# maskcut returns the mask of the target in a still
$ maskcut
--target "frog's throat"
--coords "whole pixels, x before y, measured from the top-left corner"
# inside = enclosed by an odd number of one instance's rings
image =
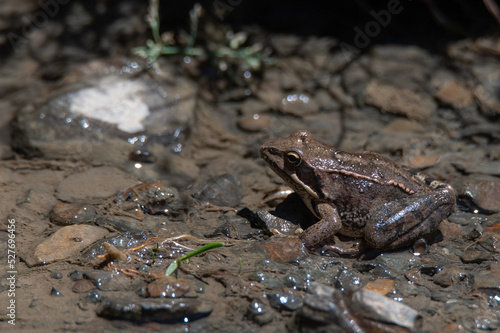
[[[317,193],[313,191],[310,187],[300,180],[295,173],[291,174],[290,175],[290,176],[296,183],[297,184],[301,185],[302,187],[308,194],[317,199],[319,199],[319,197]]]

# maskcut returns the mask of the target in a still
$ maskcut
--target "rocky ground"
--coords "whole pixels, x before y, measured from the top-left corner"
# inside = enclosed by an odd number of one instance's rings
[[[268,332],[465,332],[500,331],[500,112],[500,41],[495,20],[481,4],[463,9],[426,7],[422,2],[375,2],[372,8],[357,2],[339,7],[297,3],[269,5],[218,1],[161,8],[161,32],[173,55],[161,56],[153,64],[132,51],[134,47],[144,46],[151,33],[144,17],[149,12],[145,1],[82,2],[17,0],[0,3],[0,44],[3,60],[0,65],[0,169],[1,309],[1,331]],[[276,235],[275,228],[286,234],[289,226],[273,216],[287,216],[294,228],[316,220],[259,156],[259,147],[270,138],[287,136],[297,129],[306,129],[320,140],[348,151],[371,150],[453,186],[458,192],[456,209],[425,241],[394,251],[370,251],[358,258],[341,257],[329,251],[307,250],[295,236]],[[211,243],[213,248],[180,263],[178,269],[167,277],[164,272],[175,259]],[[336,237],[335,244],[348,248],[354,240]]]

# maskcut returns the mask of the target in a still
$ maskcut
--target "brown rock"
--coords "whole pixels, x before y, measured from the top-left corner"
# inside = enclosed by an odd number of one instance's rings
[[[84,279],[77,281],[72,288],[73,292],[78,293],[82,293],[87,292],[95,288],[94,284],[90,281],[86,279]]]
[[[106,236],[109,232],[105,229],[93,226],[83,225],[74,225],[61,228],[47,239],[37,246],[35,250],[35,257],[40,263],[44,264],[68,258],[78,253],[96,241]]]
[[[500,210],[500,192],[500,179],[486,176],[471,176],[467,177],[461,177],[461,179],[453,183],[453,185],[457,190],[459,194],[470,198],[476,205],[485,210],[492,212],[499,212]]]
[[[269,128],[271,122],[269,117],[261,115],[256,113],[252,115],[240,117],[237,122],[238,127],[243,130],[249,132],[258,132]]]
[[[435,102],[429,97],[412,91],[407,89],[402,89],[389,85],[383,84],[373,79],[367,86],[365,92],[365,102],[378,108],[385,112],[403,115],[410,119],[421,120],[430,117],[436,108]]]
[[[433,280],[434,283],[444,287],[447,287],[456,284],[464,278],[465,278],[466,274],[464,271],[458,268],[454,267],[446,267],[441,270],[441,271],[434,275]]]
[[[190,287],[186,281],[170,276],[166,276],[161,278],[150,283],[147,287],[147,292],[150,297],[165,297],[172,298],[181,297],[188,291]]]
[[[376,279],[375,281],[371,281],[367,283],[364,287],[365,290],[369,290],[374,291],[380,294],[385,295],[394,290],[394,286],[395,284],[393,280],[387,279]]]
[[[52,209],[50,213],[50,219],[54,224],[62,226],[85,223],[90,222],[95,218],[96,214],[95,208],[89,205],[58,202]]]
[[[448,80],[450,81],[443,82],[439,89],[435,95],[435,97],[443,103],[449,105],[455,108],[460,108],[472,105],[474,101],[474,98],[471,92],[465,87],[459,83],[454,80]]]

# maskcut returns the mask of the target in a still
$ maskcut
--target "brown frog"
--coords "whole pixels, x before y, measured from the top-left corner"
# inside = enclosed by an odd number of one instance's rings
[[[278,175],[299,195],[310,210],[320,220],[300,234],[301,239],[309,249],[316,248],[335,234],[365,239],[364,247],[387,250],[404,246],[432,231],[453,211],[456,200],[456,192],[451,186],[435,181],[428,184],[420,177],[411,173],[382,155],[368,151],[358,152],[347,152],[315,140],[310,133],[304,130],[293,132],[289,137],[273,139],[264,144],[260,150],[261,156]]]

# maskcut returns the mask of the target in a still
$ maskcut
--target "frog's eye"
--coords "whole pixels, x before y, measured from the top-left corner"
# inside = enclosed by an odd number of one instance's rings
[[[298,153],[294,152],[288,152],[286,155],[287,160],[290,164],[294,166],[298,166],[301,162],[301,157]]]

